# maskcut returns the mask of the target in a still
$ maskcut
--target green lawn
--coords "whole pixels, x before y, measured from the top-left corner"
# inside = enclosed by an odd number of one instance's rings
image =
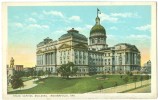
[[[99,75],[95,75],[95,76],[79,78],[77,79],[64,79],[60,77],[50,77],[46,79],[42,82],[37,81],[38,85],[37,86],[27,90],[22,90],[11,92],[8,93],[11,94],[45,94],[58,93],[62,94],[60,93],[83,93],[92,91],[97,90],[98,90],[98,86],[102,84],[104,88],[113,87],[116,81],[117,82],[119,86],[120,85],[125,84],[125,82],[121,79],[119,75],[107,75],[108,80],[97,80],[96,77],[100,77]],[[129,83],[133,82],[131,78],[128,83]],[[139,80],[139,75],[138,77],[138,82]],[[123,78],[125,77],[124,75]]]

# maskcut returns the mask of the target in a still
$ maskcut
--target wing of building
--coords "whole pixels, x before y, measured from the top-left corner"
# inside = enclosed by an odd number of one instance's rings
[[[140,61],[141,57],[140,52],[135,45],[133,45],[126,43],[120,43],[112,47],[108,47],[106,40],[107,37],[105,28],[100,24],[100,19],[97,15],[95,22],[96,21],[95,25],[91,28],[90,33],[89,42],[89,46],[88,43],[88,38],[83,35],[77,30],[73,28],[67,31],[67,33],[62,35],[57,41],[53,41],[52,39],[48,38],[45,39],[37,45],[37,50],[36,54],[37,60],[36,70],[45,70],[43,71],[49,70],[53,73],[55,74],[58,68],[63,64],[65,64],[69,62],[73,62],[78,69],[79,69],[77,73],[78,76],[83,76],[92,74],[103,73],[124,73],[128,71],[139,70],[140,68]]]

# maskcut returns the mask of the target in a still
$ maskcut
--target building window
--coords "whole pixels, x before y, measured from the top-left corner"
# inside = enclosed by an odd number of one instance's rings
[[[76,54],[75,56],[76,60],[78,57]]]
[[[98,43],[100,43],[100,39],[98,37]]]
[[[94,43],[94,39],[92,39],[92,43]]]
[[[120,55],[119,60],[119,64],[122,65],[122,57]]]

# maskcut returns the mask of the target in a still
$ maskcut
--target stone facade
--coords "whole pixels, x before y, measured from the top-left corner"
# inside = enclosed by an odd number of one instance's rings
[[[57,69],[63,64],[65,64],[69,62],[73,62],[78,69],[79,69],[77,73],[78,76],[83,76],[91,74],[103,73],[101,74],[108,73],[124,73],[128,71],[139,70],[140,68],[140,62],[141,56],[139,51],[135,45],[133,45],[126,43],[121,43],[116,45],[112,47],[108,47],[106,43],[106,31],[103,26],[100,25],[100,19],[97,15],[96,22],[96,24],[94,25],[90,31],[89,44],[88,46],[88,39],[78,31],[73,28],[67,31],[67,33],[62,35],[58,40],[59,41],[53,41],[52,39],[48,38],[45,39],[37,45],[37,50],[36,54],[37,60],[36,70],[45,70],[43,71],[49,70],[53,73],[56,73]]]

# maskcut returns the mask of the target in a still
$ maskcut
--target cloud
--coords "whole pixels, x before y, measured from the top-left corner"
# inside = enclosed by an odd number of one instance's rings
[[[107,34],[107,38],[109,39],[113,39],[117,37],[115,35]]]
[[[107,29],[111,30],[118,30],[118,28],[114,26],[113,26]]]
[[[13,24],[16,25],[14,26],[21,28],[23,28],[23,24],[18,22]]]
[[[146,25],[141,26],[134,28],[140,31],[150,31],[151,29],[151,25],[148,24]]]
[[[131,17],[129,18],[134,17],[136,18],[139,17],[137,13],[133,13],[127,12],[129,13],[111,13],[110,15],[114,17],[119,17],[128,18]]]
[[[150,36],[146,35],[138,35],[132,34],[128,36],[127,35],[127,39],[137,40],[141,40],[139,41],[144,40],[150,39]]]
[[[72,16],[68,19],[74,21],[79,21],[77,22],[81,21],[81,20],[80,16]]]
[[[85,25],[85,29],[86,28],[90,30],[93,26],[94,25]]]
[[[35,24],[31,24],[27,27],[32,28],[43,28],[48,29],[50,27],[47,25],[43,25]]]
[[[37,19],[32,18],[28,18],[27,21],[34,23],[38,22],[35,20]]]
[[[118,21],[118,18],[114,17],[111,16],[103,13],[102,12],[99,16],[102,22],[103,21],[116,22]]]
[[[47,15],[57,16],[63,18],[64,18],[64,16],[62,12],[56,11],[43,11],[44,14]]]

